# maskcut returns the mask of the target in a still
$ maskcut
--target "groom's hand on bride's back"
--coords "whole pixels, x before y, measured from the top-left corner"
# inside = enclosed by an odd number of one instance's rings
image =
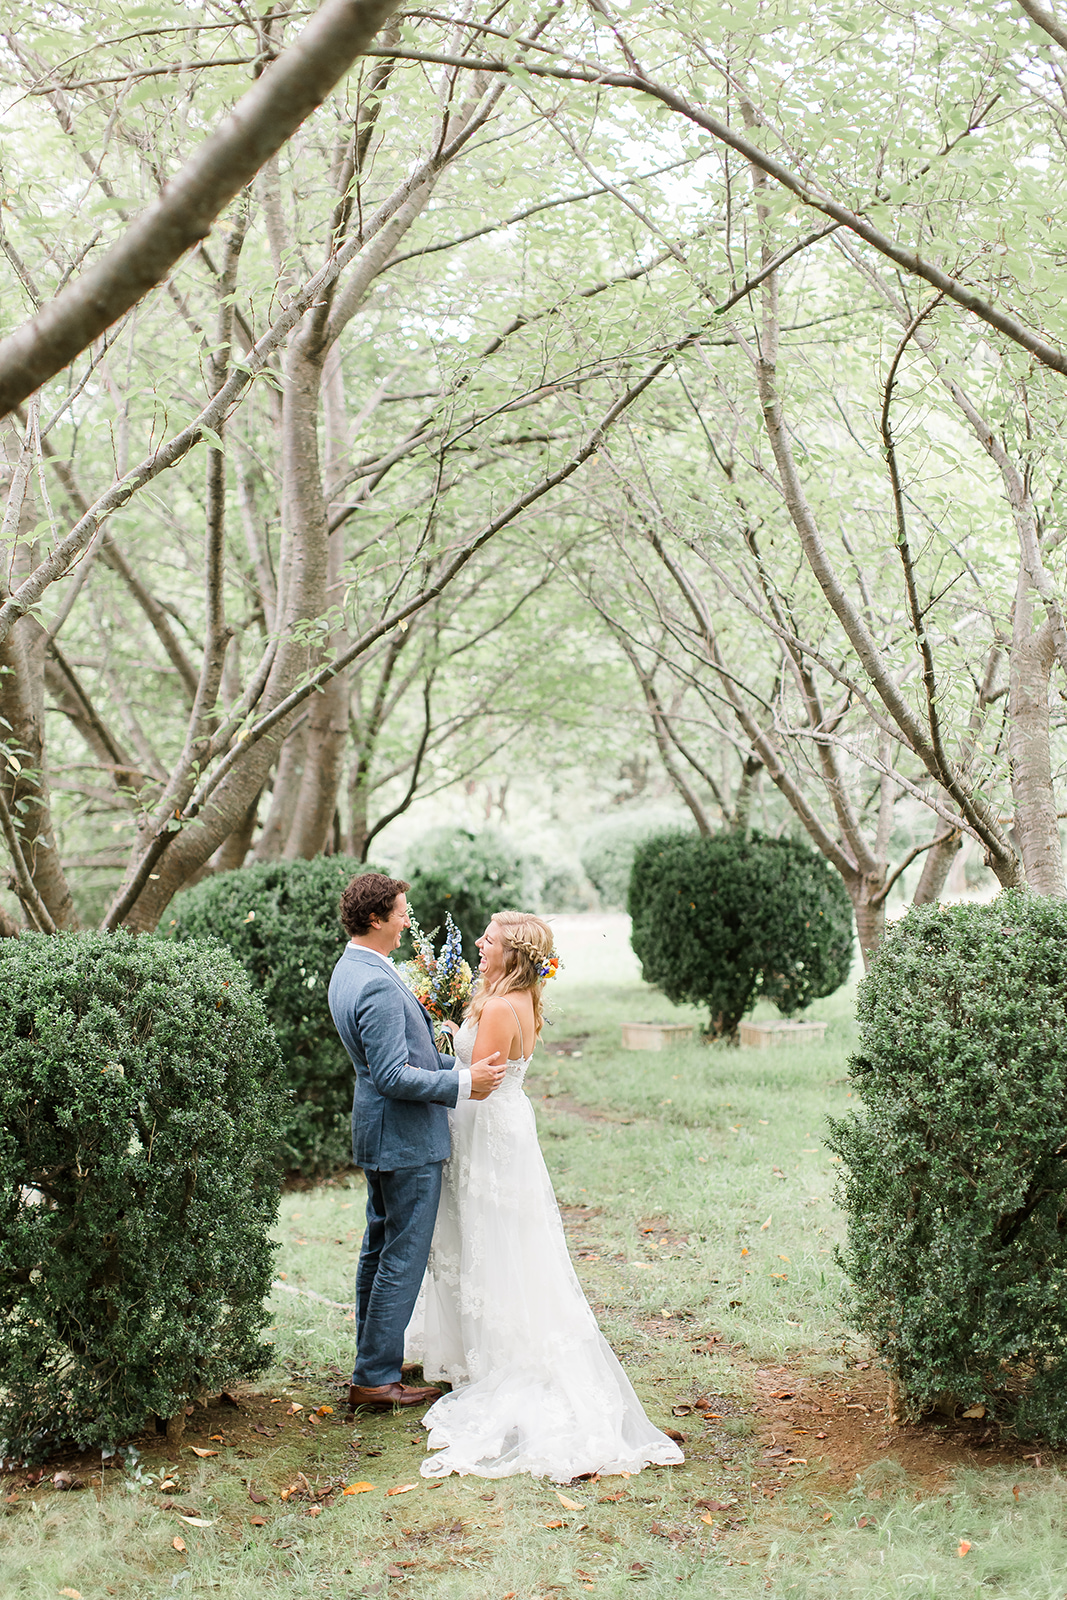
[[[505,1073],[505,1063],[497,1064],[501,1052],[497,1051],[484,1059],[471,1063],[471,1100],[481,1100],[487,1098],[499,1085]]]

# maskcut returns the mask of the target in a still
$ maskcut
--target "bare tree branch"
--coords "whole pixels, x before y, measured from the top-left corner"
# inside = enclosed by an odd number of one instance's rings
[[[6,414],[72,360],[124,312],[165,279],[182,254],[207,236],[216,217],[322,101],[396,8],[394,0],[326,0],[314,18],[244,96],[227,119],[166,186],[156,203],[141,215],[101,260],[53,299],[40,313],[0,344],[0,417]]]

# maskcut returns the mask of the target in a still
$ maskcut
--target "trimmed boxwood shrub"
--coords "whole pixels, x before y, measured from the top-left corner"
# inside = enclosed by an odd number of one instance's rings
[[[479,957],[475,944],[494,912],[519,905],[523,899],[524,867],[521,855],[499,834],[490,829],[476,834],[459,827],[434,829],[415,842],[409,856],[405,877],[412,883],[407,898],[413,913],[426,933],[438,928],[443,936],[446,912],[450,914],[462,934],[464,958],[475,968]]]
[[[217,946],[171,945],[122,933],[59,934],[0,941],[0,1454],[40,1460],[59,1439],[73,1438],[80,1447],[112,1446],[143,1426],[149,1415],[183,1418],[188,1397],[263,1371],[271,1352],[257,1337],[268,1316],[263,1304],[271,1283],[273,1247],[267,1235],[277,1213],[276,1129],[281,1099],[277,1046],[261,1004],[238,964]]]
[[[1067,1434],[1067,903],[1012,890],[985,906],[918,906],[889,929],[859,992],[860,1045],[849,1070],[863,1107],[832,1123],[830,1146],[843,1160],[840,1194],[849,1218],[843,1262],[852,1284],[851,1317],[873,1343],[897,1382],[908,1415],[947,1401],[985,1405],[990,1418],[1062,1443]]]
[[[338,912],[341,893],[354,876],[378,868],[338,855],[258,863],[210,877],[174,898],[169,925],[160,930],[176,939],[216,937],[237,957],[260,994],[278,1038],[292,1099],[279,1127],[285,1165],[308,1176],[321,1175],[351,1160],[352,1067],[331,1020],[327,999],[329,979],[347,940]]]
[[[851,903],[839,877],[817,853],[796,841],[728,831],[706,837],[674,831],[641,842],[636,849],[630,883],[631,941],[646,981],[660,988],[672,1001],[706,1005],[711,1013],[707,1036],[734,1040],[740,1020],[761,996],[774,1002],[784,1015],[791,1015],[813,999],[833,992],[849,977],[853,948]]]

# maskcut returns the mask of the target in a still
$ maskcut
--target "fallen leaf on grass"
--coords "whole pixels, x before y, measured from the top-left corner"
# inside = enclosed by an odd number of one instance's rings
[[[876,1523],[874,1518],[863,1515],[858,1520],[857,1526],[861,1528],[869,1526],[874,1527]]]
[[[249,1519],[250,1526],[262,1527],[267,1525],[265,1517],[260,1516],[254,1516]]]
[[[214,1525],[214,1520],[182,1515],[181,1520],[185,1521],[188,1525],[200,1528],[207,1528]]]
[[[217,1442],[224,1443],[224,1436],[220,1434],[221,1435],[213,1435],[209,1436],[212,1440]]]
[[[334,1414],[332,1406],[324,1405],[318,1408],[316,1415],[320,1417],[323,1417]]]
[[[821,1440],[827,1438],[828,1434],[824,1431],[820,1431],[815,1434],[816,1438]]]
[[[961,1558],[965,1556],[971,1548],[971,1544],[969,1542],[961,1540],[958,1547],[957,1556]]]
[[[964,1410],[961,1414],[963,1418],[972,1419],[980,1419],[986,1417],[986,1407],[982,1404],[976,1404]]]
[[[618,1492],[602,1495],[597,1498],[600,1503],[618,1502],[628,1497],[626,1491],[618,1491]]]
[[[207,1458],[216,1456],[220,1453],[217,1451],[195,1446],[189,1446],[193,1454],[200,1458]]]
[[[180,1553],[185,1553],[187,1549],[187,1546],[180,1536],[175,1536],[172,1540],[172,1547]]]
[[[709,1513],[705,1513],[701,1515],[700,1520],[704,1523],[710,1525],[714,1525],[716,1519]]]
[[[769,1228],[773,1219],[773,1213],[766,1220],[762,1225],[761,1223],[760,1231],[764,1231]]]
[[[294,1415],[300,1413],[304,1408],[302,1404],[293,1401],[289,1406],[286,1414]]]
[[[65,1587],[58,1590],[59,1594],[68,1597],[68,1600],[83,1600],[80,1592],[71,1587]]]
[[[392,1496],[406,1493],[416,1489],[419,1485],[412,1483],[392,1487],[386,1491],[387,1496]]]
[[[672,1428],[667,1428],[663,1430],[667,1437],[677,1444],[682,1445],[685,1441],[685,1435],[678,1431]]]
[[[319,1425],[321,1419],[314,1413],[309,1413],[307,1419],[308,1422],[313,1425]]]
[[[369,1482],[356,1482],[344,1488],[343,1495],[353,1495],[361,1493],[373,1491],[376,1486]]]
[[[682,1403],[672,1407],[672,1414],[677,1417],[683,1417],[691,1415],[694,1409],[693,1405],[686,1403]]]
[[[167,1492],[177,1488],[177,1480],[170,1478],[166,1478],[161,1483],[159,1487],[161,1492]]]
[[[555,1519],[546,1522],[544,1525],[547,1529],[556,1529],[561,1528],[565,1525],[562,1519]]]
[[[725,1511],[731,1508],[730,1504],[716,1499],[701,1499],[694,1502],[697,1509],[703,1508],[708,1511],[715,1512]]]
[[[706,1422],[711,1422],[717,1420],[722,1420],[721,1414],[710,1412],[703,1412],[703,1420]]]
[[[558,1491],[555,1491],[559,1501],[564,1508],[571,1511],[579,1511],[585,1508],[583,1504],[567,1497]]]
[[[313,1506],[308,1508],[305,1514],[310,1517],[316,1517],[320,1515],[323,1508],[320,1506]]]
[[[248,1491],[248,1497],[251,1502],[258,1505],[263,1505],[269,1503],[269,1497],[261,1494],[250,1487]]]

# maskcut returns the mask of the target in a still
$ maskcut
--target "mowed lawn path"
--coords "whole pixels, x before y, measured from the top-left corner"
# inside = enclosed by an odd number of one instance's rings
[[[846,1069],[854,1032],[848,994],[816,1004],[810,1015],[829,1020],[825,1045],[763,1052],[698,1045],[658,1054],[621,1051],[623,1019],[701,1020],[636,983],[582,988],[572,982],[550,992],[552,1024],[527,1080],[578,1271],[603,1326],[655,1422],[685,1435],[686,1465],[561,1487],[528,1479],[423,1481],[423,1434],[410,1414],[345,1416],[340,1397],[354,1352],[350,1302],[362,1224],[362,1184],[357,1174],[284,1196],[272,1328],[278,1364],[266,1380],[194,1409],[177,1459],[152,1435],[138,1439],[119,1471],[82,1456],[65,1464],[87,1487],[58,1491],[52,1464],[38,1485],[9,1472],[0,1545],[0,1595],[159,1597],[192,1593],[244,1599],[379,1595],[497,1600],[634,1596],[1010,1596],[1012,1600],[1061,1600],[1067,1591],[1064,1481],[1050,1452],[946,1424],[892,1431],[886,1422],[884,1377],[841,1319],[833,1161],[823,1145],[826,1118],[850,1106]]]

